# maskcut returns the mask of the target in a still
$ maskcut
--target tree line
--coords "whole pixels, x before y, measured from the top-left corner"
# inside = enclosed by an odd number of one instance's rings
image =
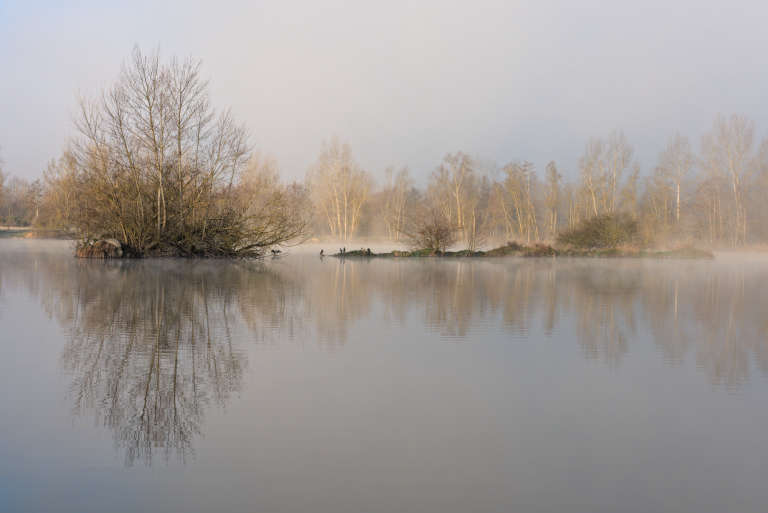
[[[538,171],[529,161],[512,161],[498,168],[461,151],[450,153],[437,163],[425,186],[418,188],[408,167],[386,169],[381,184],[355,160],[350,146],[336,139],[326,142],[303,182],[281,183],[277,161],[250,150],[246,128],[236,123],[230,110],[218,111],[211,107],[207,83],[200,75],[201,61],[162,60],[158,53],[146,55],[136,48],[113,86],[97,97],[80,101],[76,136],[59,158],[52,160],[38,181],[4,176],[0,161],[0,222],[6,225],[28,225],[74,231],[81,239],[115,238],[139,254],[240,255],[259,253],[273,245],[303,240],[312,235],[344,241],[367,237],[416,244],[428,235],[472,250],[495,241],[554,241],[559,234],[595,217],[621,215],[633,219],[644,244],[663,244],[673,241],[700,241],[712,245],[738,246],[768,241],[768,206],[762,198],[768,190],[768,139],[756,142],[754,122],[743,116],[718,116],[697,146],[680,134],[672,136],[652,169],[642,174],[631,144],[621,131],[587,141],[573,180],[566,180],[554,160]]]
[[[541,172],[529,161],[514,161],[496,168],[461,151],[447,154],[431,173],[425,188],[417,188],[408,168],[386,170],[384,183],[374,188],[372,177],[354,162],[349,146],[333,141],[327,145],[308,177],[307,187],[317,211],[314,217],[314,231],[347,240],[355,236],[383,236],[398,242],[431,225],[454,233],[453,241],[471,250],[491,241],[516,241],[528,243],[555,240],[562,231],[572,230],[587,221],[604,216],[626,216],[637,225],[642,244],[664,244],[683,241],[732,246],[768,242],[768,206],[763,199],[768,191],[768,138],[756,143],[754,122],[740,115],[718,116],[696,149],[688,137],[678,134],[671,137],[651,171],[642,174],[631,144],[621,130],[588,141],[579,162],[576,180],[566,180],[553,160]]]

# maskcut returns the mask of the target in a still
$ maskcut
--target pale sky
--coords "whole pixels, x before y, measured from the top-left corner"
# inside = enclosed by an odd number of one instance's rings
[[[232,107],[235,116],[249,127],[253,148],[276,157],[285,177],[302,178],[321,148],[322,141],[335,135],[350,143],[359,163],[380,178],[386,165],[407,165],[422,182],[447,152],[460,150],[501,165],[517,158],[531,160],[540,171],[553,158],[567,177],[575,177],[579,157],[588,138],[623,129],[645,171],[654,166],[659,151],[676,130],[691,137],[696,147],[717,113],[741,113],[755,120],[760,135],[768,125],[768,2],[691,0],[671,1],[431,1],[427,2],[365,1],[136,1],[132,2],[0,0],[0,150],[6,172],[29,178],[38,177],[49,159],[58,155],[72,134],[77,92],[96,93],[113,82],[135,43],[147,51],[159,46],[163,54],[200,57],[217,107]]]

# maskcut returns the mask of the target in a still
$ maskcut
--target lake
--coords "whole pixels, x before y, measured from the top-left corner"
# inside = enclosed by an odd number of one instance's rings
[[[768,504],[768,256],[719,256],[713,261],[618,259],[320,259],[313,249],[291,248],[280,258],[261,261],[189,260],[85,261],[72,258],[69,242],[3,239],[0,248],[0,512],[440,512],[765,512]]]

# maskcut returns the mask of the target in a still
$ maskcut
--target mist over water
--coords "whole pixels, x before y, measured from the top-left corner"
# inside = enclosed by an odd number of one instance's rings
[[[763,399],[768,388],[768,337],[765,313],[768,258],[721,255],[714,261],[573,259],[339,260],[300,250],[266,261],[175,260],[85,261],[69,258],[69,242],[5,241],[0,249],[0,385],[5,392],[0,396],[0,510],[15,511],[113,511],[310,510],[317,511],[616,511],[725,511],[737,503],[741,512],[761,511],[767,499],[762,477],[768,457],[763,441],[768,418]]]
[[[768,148],[765,50],[768,1],[665,1],[277,1],[49,2],[0,0],[0,235],[0,513],[256,512],[369,513],[766,513],[768,506]]]

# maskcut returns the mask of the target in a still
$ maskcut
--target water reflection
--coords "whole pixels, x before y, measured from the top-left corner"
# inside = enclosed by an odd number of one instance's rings
[[[130,464],[139,459],[150,463],[154,447],[162,449],[166,457],[174,451],[182,460],[191,449],[192,438],[199,434],[204,410],[213,403],[223,406],[230,394],[240,388],[246,356],[233,345],[230,310],[235,296],[212,268],[201,269],[195,265],[180,275],[176,267],[156,266],[138,266],[132,262],[124,265],[116,264],[82,268],[70,324],[70,337],[61,357],[63,367],[73,376],[71,391],[76,413],[92,409],[100,421],[113,431],[116,444],[125,449],[126,462]]]
[[[183,461],[193,452],[193,439],[200,434],[205,410],[215,405],[223,408],[232,393],[240,389],[247,358],[242,346],[245,320],[255,333],[258,327],[284,319],[284,294],[287,288],[278,274],[266,272],[260,263],[244,262],[220,265],[215,262],[82,262],[44,253],[31,255],[5,255],[0,266],[0,276],[12,276],[15,285],[22,285],[39,297],[45,310],[65,328],[67,341],[61,354],[61,366],[71,378],[70,395],[75,415],[92,413],[98,422],[112,431],[115,445],[124,452],[127,466],[139,461],[150,464],[157,450],[166,459],[173,455]]]
[[[751,361],[764,373],[768,372],[768,318],[764,307],[768,302],[768,290],[762,285],[768,277],[768,262],[746,266],[731,262],[658,261],[643,260],[539,260],[511,259],[502,261],[388,262],[333,261],[322,272],[313,266],[303,267],[296,275],[312,305],[312,320],[320,327],[318,341],[344,344],[348,322],[369,316],[375,303],[383,305],[382,315],[391,322],[404,323],[409,314],[418,314],[423,324],[447,337],[476,340],[490,326],[499,326],[518,338],[551,337],[556,331],[579,344],[585,357],[602,361],[613,367],[619,366],[633,344],[651,338],[669,364],[679,364],[690,353],[714,384],[738,386],[749,378]]]
[[[60,363],[71,377],[71,399],[75,413],[92,415],[113,433],[115,443],[125,454],[126,463],[151,463],[154,453],[186,459],[202,430],[207,409],[223,406],[242,386],[249,348],[284,343],[315,344],[339,352],[349,343],[351,326],[384,318],[402,337],[418,340],[430,332],[465,343],[484,344],[484,335],[496,330],[531,344],[547,339],[577,343],[585,357],[616,368],[646,342],[652,342],[668,365],[681,365],[690,357],[711,382],[737,388],[747,382],[753,369],[768,374],[768,318],[766,314],[768,265],[709,262],[564,260],[424,261],[344,261],[294,256],[271,262],[187,261],[87,262],[67,258],[60,251],[4,252],[0,261],[0,294],[7,302],[10,289],[23,288],[38,298],[46,312],[65,328],[67,336]]]

